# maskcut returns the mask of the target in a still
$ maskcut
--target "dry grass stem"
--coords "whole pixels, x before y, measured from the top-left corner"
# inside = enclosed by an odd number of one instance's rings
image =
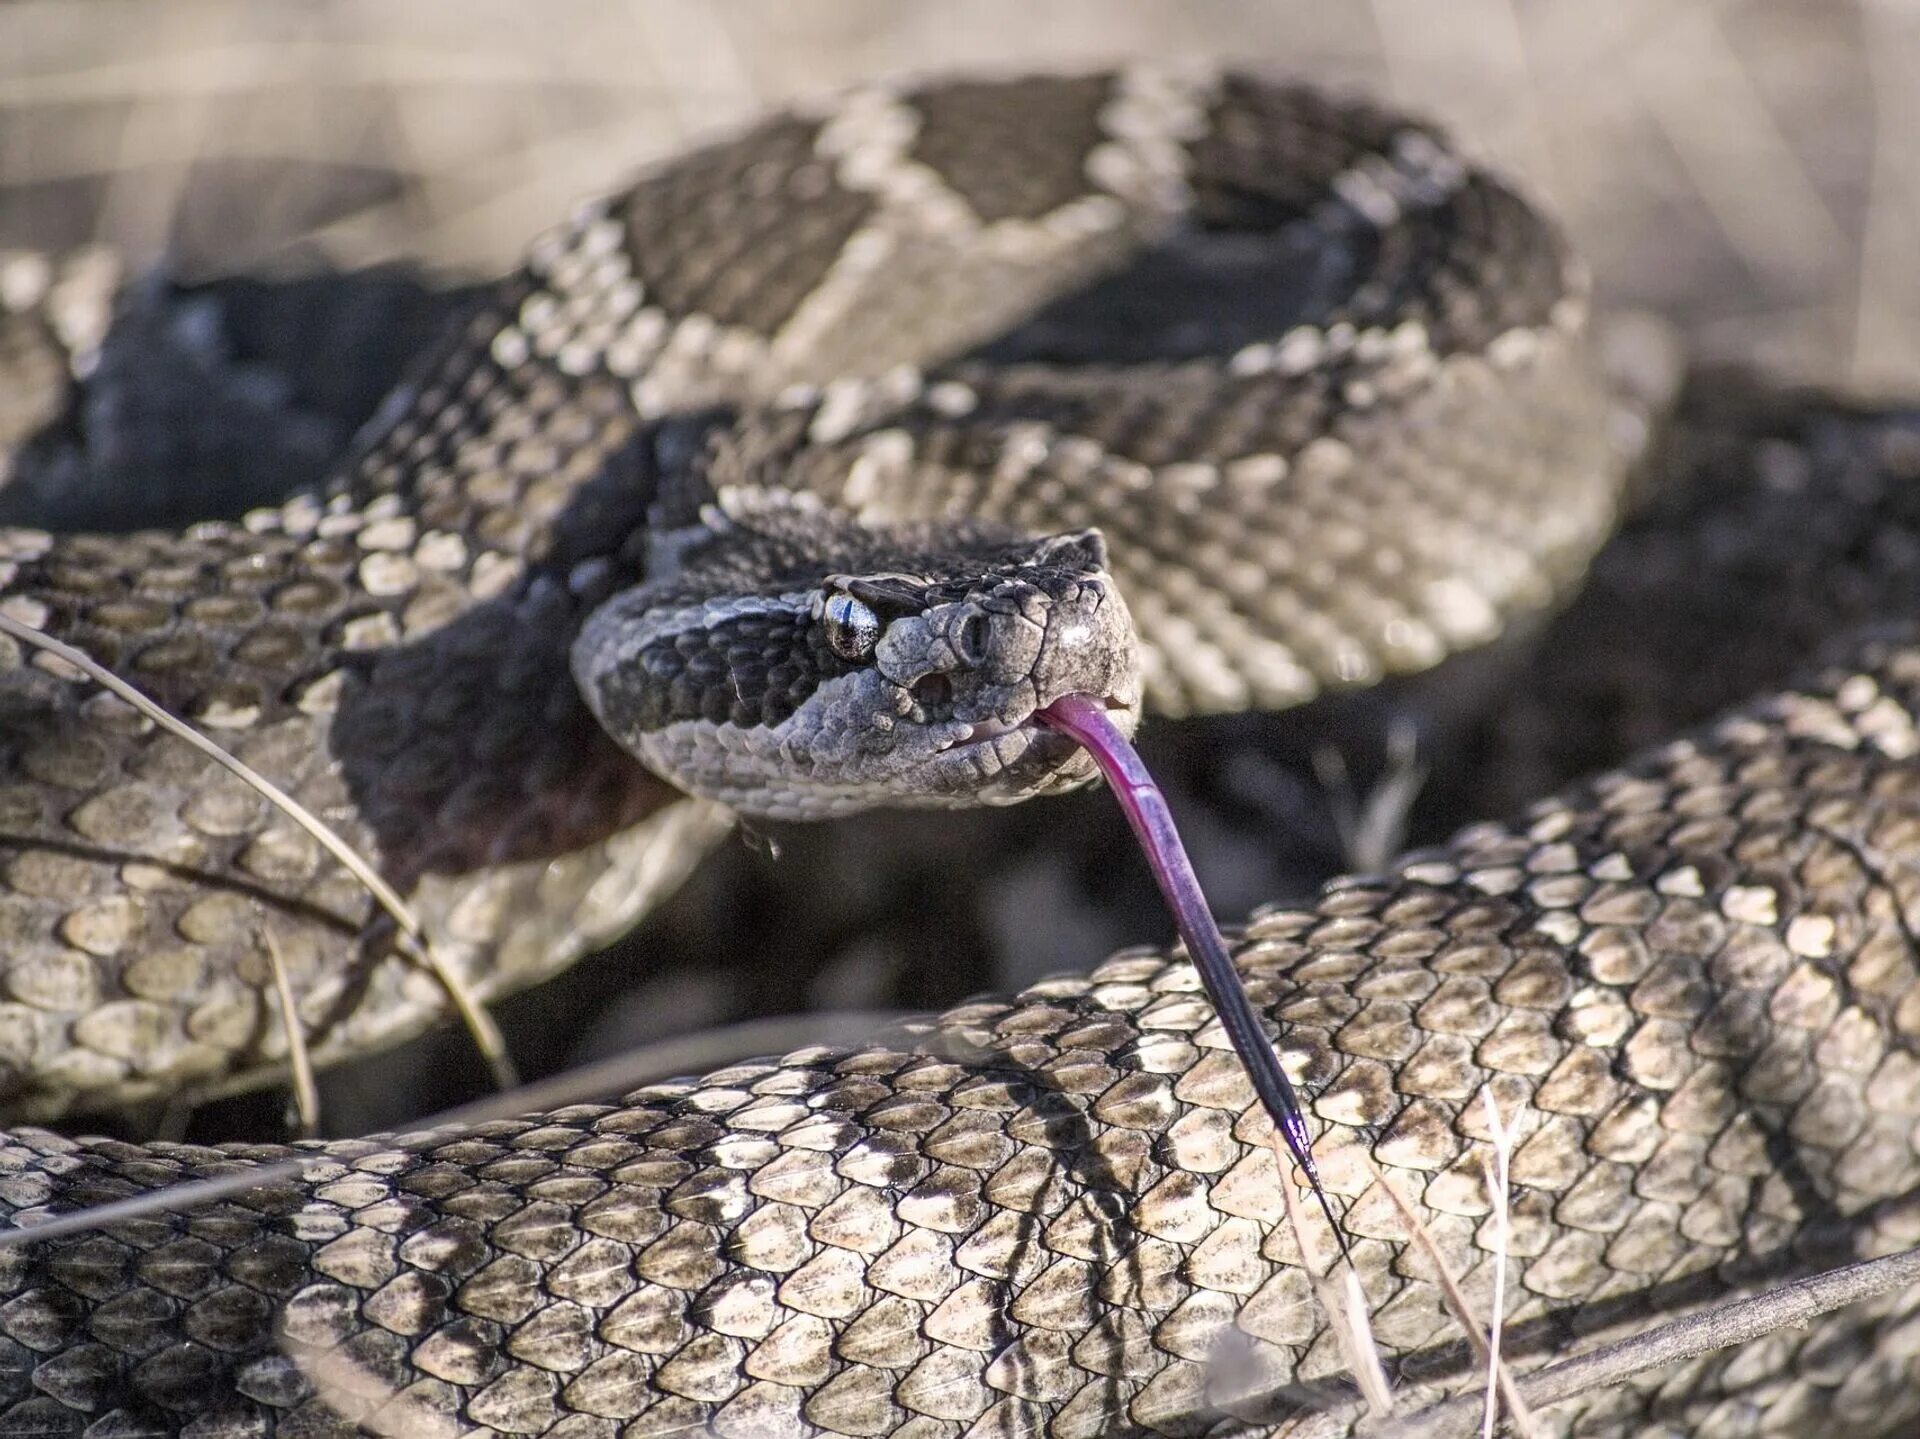
[[[1481,1096],[1486,1114],[1493,1154],[1488,1162],[1486,1177],[1494,1224],[1493,1288],[1486,1360],[1488,1372],[1482,1439],[1493,1439],[1498,1413],[1499,1380],[1503,1369],[1500,1352],[1505,1313],[1505,1293],[1510,1245],[1510,1209],[1508,1197],[1511,1159],[1516,1130],[1500,1113],[1490,1087],[1482,1087]]]
[[[279,943],[270,928],[261,927],[259,936],[267,954],[277,994],[285,1034],[300,1136],[309,1139],[320,1133],[320,1102],[313,1069],[296,1007],[291,983]]]
[[[503,1035],[490,1013],[465,981],[449,967],[431,942],[418,933],[406,934],[403,948],[430,971],[448,995],[477,1049],[487,1064],[492,1081],[498,1090],[507,1091],[518,1088],[520,1080]]]
[[[1920,88],[1915,83],[1916,68],[1920,66],[1920,15],[1907,0],[1867,0],[1860,9],[1872,106],[1869,185],[1861,227],[1860,255],[1852,313],[1852,351],[1847,369],[1852,386],[1901,393],[1910,392],[1920,363],[1920,337],[1909,316],[1920,301],[1920,275],[1911,261],[1920,236],[1920,153],[1912,139],[1920,127]]]
[[[1410,718],[1397,716],[1388,729],[1385,768],[1365,792],[1357,785],[1339,748],[1329,741],[1312,749],[1311,760],[1316,779],[1324,790],[1340,847],[1343,868],[1352,873],[1372,874],[1384,870],[1406,847],[1413,809],[1430,776],[1430,766],[1421,754],[1418,728]]]
[[[1497,1373],[1500,1394],[1515,1427],[1524,1436],[1535,1431],[1535,1418],[1522,1395],[1512,1372],[1487,1341],[1486,1329],[1475,1315],[1455,1273],[1446,1262],[1428,1226],[1383,1168],[1370,1154],[1365,1157],[1371,1173],[1395,1207],[1433,1268],[1444,1303],[1462,1330],[1477,1360]]]
[[[1518,1384],[1527,1402],[1539,1409],[1613,1387],[1649,1370],[1758,1339],[1786,1326],[1800,1326],[1849,1304],[1920,1284],[1920,1248],[1832,1270],[1784,1285],[1757,1296],[1732,1300],[1580,1356],[1554,1363],[1520,1377]],[[1400,1419],[1373,1435],[1373,1439],[1469,1439],[1479,1432],[1483,1399],[1475,1392],[1447,1400]]]
[[[1331,1274],[1333,1260],[1312,1238],[1311,1229],[1289,1173],[1293,1162],[1280,1134],[1270,1132],[1268,1142],[1276,1163],[1277,1183],[1290,1228],[1300,1248],[1303,1267],[1330,1322],[1349,1369],[1372,1416],[1386,1417],[1393,1413],[1393,1398],[1379,1350],[1371,1331],[1365,1296],[1351,1261],[1342,1266],[1338,1281]],[[1337,1246],[1337,1236],[1329,1234],[1329,1242]]]
[[[447,993],[500,1089],[511,1089],[519,1083],[500,1030],[464,981],[447,965],[428,940],[421,923],[408,904],[346,840],[285,791],[80,650],[0,611],[0,633],[47,653],[69,665],[243,781],[303,829],[359,881],[401,931],[401,948],[433,974]]]

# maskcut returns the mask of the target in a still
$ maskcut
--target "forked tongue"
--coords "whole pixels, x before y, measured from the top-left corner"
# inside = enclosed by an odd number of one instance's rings
[[[1347,1246],[1317,1171],[1299,1097],[1280,1064],[1242,986],[1160,790],[1126,736],[1111,722],[1105,703],[1085,695],[1067,695],[1038,710],[1037,718],[1080,744],[1096,762],[1141,845],[1194,966],[1261,1103],[1308,1180],[1344,1254]]]

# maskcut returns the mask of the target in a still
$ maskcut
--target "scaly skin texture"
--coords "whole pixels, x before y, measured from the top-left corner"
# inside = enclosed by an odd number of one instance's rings
[[[93,647],[321,805],[416,890],[484,985],[540,973],[629,911],[650,854],[684,858],[718,819],[619,859],[623,823],[691,813],[592,736],[563,683],[566,639],[626,552],[659,452],[630,442],[657,415],[959,350],[1108,255],[1082,169],[1153,181],[1209,165],[1322,239],[1406,207],[1381,157],[1392,152],[1442,198],[1360,249],[1368,280],[1289,346],[1251,338],[1234,387],[1204,364],[1160,373],[1123,408],[1091,380],[976,369],[786,397],[711,456],[741,484],[761,473],[887,519],[967,512],[1107,528],[1150,652],[1149,697],[1170,712],[1280,703],[1428,663],[1556,594],[1607,528],[1620,469],[1579,344],[1579,287],[1548,234],[1493,182],[1433,159],[1428,131],[1286,90],[1139,91],[1104,79],[856,99],[827,124],[789,118],[667,169],[542,249],[403,396],[330,505],[298,504],[240,526],[110,541],[5,533],[0,600]],[[204,1209],[0,1252],[0,1397],[14,1433],[221,1434],[430,1431],[536,1434],[1183,1434],[1271,1419],[1314,1434],[1349,1428],[1339,1359],[1295,1257],[1261,1120],[1184,964],[1142,952],[854,1053],[819,1051],[408,1148],[335,1144],[329,1166]],[[1367,1142],[1484,1303],[1490,1281],[1479,1089],[1521,1121],[1508,1353],[1521,1365],[1650,1324],[1713,1295],[1915,1243],[1920,1003],[1914,983],[1920,645],[1905,637],[1861,647],[1829,674],[1441,854],[1254,920],[1239,948],[1249,986],[1301,1056],[1380,1340],[1411,1399],[1477,1382],[1396,1215],[1352,1151]],[[129,1096],[270,1059],[258,929],[272,925],[329,1045],[375,1043],[425,1019],[434,997],[358,937],[365,904],[251,801],[66,677],[20,659],[0,679],[7,1041],[19,1109]],[[1548,1424],[1594,1434],[1900,1431],[1916,1403],[1914,1299],[1904,1295],[1553,1410]],[[0,1205],[31,1219],[282,1151],[133,1146],[12,1129],[0,1154]],[[746,206],[792,175],[818,209]],[[866,273],[855,235],[887,234],[896,266]],[[1003,247],[941,240],[969,212]]]
[[[524,270],[482,293],[433,361],[397,390],[330,495],[191,530],[105,537],[0,529],[0,606],[86,649],[340,827],[416,905],[450,966],[485,997],[531,982],[617,934],[676,881],[726,823],[619,753],[573,690],[566,652],[586,613],[649,565],[648,513],[699,454],[711,486],[809,491],[866,522],[976,517],[1043,534],[1101,524],[1143,642],[1148,704],[1163,714],[1279,706],[1431,664],[1553,600],[1609,531],[1623,466],[1584,346],[1584,282],[1547,222],[1415,121],[1267,81],[1131,74],[866,91],[674,161],[536,245]],[[64,668],[0,639],[0,1106],[32,1118],[261,1079],[285,1051],[268,984],[268,937],[284,956],[319,1061],[400,1039],[445,1011],[439,986],[398,953],[356,885],[260,798]],[[1268,268],[1157,320],[1050,312],[1001,360],[918,375],[1100,275],[1186,218],[1258,250]],[[1122,342],[1165,363],[1071,367],[1006,362],[1047,353],[1118,355]],[[685,435],[691,413],[718,404],[746,409],[706,447]]]
[[[472,1432],[526,1434],[1192,1434],[1232,1418],[1272,1420],[1339,1403],[1342,1362],[1296,1258],[1260,1113],[1185,964],[1145,951],[929,1022],[906,1044],[792,1055],[401,1151],[339,1145],[340,1163],[187,1217],[155,1218],[0,1256],[9,1422],[75,1432],[348,1432],[331,1413],[411,1434],[429,1410]],[[1256,916],[1237,948],[1255,1002],[1286,1024],[1330,1131],[1320,1155],[1345,1214],[1378,1336],[1410,1400],[1476,1381],[1395,1211],[1352,1154],[1363,1136],[1484,1305],[1491,1277],[1479,1091],[1488,1086],[1525,1136],[1515,1153],[1509,1355],[1520,1366],[1646,1326],[1733,1285],[1749,1287],[1920,1240],[1920,961],[1904,922],[1920,895],[1920,641],[1872,644],[1851,662],[1501,826],[1481,826],[1382,879],[1337,881],[1311,907]],[[1905,1294],[1550,1411],[1549,1432],[1724,1435],[1791,1432],[1830,1416],[1852,1433],[1900,1432],[1920,1396],[1916,1296]],[[9,1206],[65,1209],[207,1170],[212,1151],[69,1140],[20,1130],[4,1154]]]

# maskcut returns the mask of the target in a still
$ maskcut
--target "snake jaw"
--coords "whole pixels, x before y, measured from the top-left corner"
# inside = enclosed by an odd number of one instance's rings
[[[969,724],[952,742],[949,749],[988,743],[1014,733],[1047,733],[1053,730],[1041,712],[1044,706],[1036,706],[1033,711],[1017,719],[993,718]],[[1137,695],[1131,700],[1110,692],[1077,696],[1104,708],[1115,725],[1130,737],[1139,721],[1139,704]]]
[[[1009,775],[1044,770],[1043,777],[1024,790],[1008,785],[983,789],[981,802],[989,804],[1014,803],[1037,794],[1065,792],[1088,783],[1098,775],[1099,767],[1076,742],[1072,752],[1063,752],[1059,742],[1063,737],[1042,715],[1043,706],[1038,707],[1020,719],[992,719],[968,725],[942,752],[953,760],[994,767]],[[1130,737],[1136,728],[1141,713],[1137,695],[1131,700],[1112,694],[1093,694],[1080,697],[1105,708],[1116,728]]]
[[[960,745],[976,744],[994,739],[1034,723],[1030,718],[1020,721],[990,720],[970,725],[956,743]]]
[[[1067,693],[1105,696],[1127,733],[1137,722],[1141,692],[1138,640],[1095,533],[1033,541],[993,533],[944,553],[914,551],[909,537],[896,537],[885,571],[835,567],[823,581],[768,572],[760,589],[741,588],[744,561],[706,579],[692,569],[611,598],[587,620],[574,646],[573,671],[591,710],[614,738],[656,773],[683,788],[765,818],[819,818],[877,807],[1003,805],[1084,785],[1096,772],[1083,751],[1037,721],[1038,711]],[[853,646],[846,615],[868,614],[884,628]],[[745,526],[730,543],[752,542]]]

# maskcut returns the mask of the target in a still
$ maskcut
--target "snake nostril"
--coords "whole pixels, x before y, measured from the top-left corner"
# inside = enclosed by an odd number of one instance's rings
[[[964,618],[954,633],[953,643],[956,654],[963,663],[972,668],[984,666],[989,657],[991,633],[989,620],[985,615],[976,613]]]
[[[937,712],[947,710],[952,703],[953,692],[951,683],[944,674],[930,674],[912,684],[912,693],[917,703],[924,709]]]

